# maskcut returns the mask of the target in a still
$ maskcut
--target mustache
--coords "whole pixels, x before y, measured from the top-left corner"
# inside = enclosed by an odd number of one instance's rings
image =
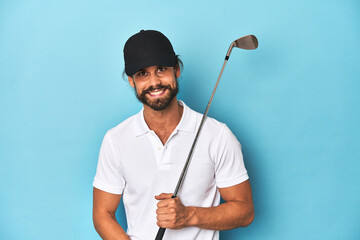
[[[160,89],[167,89],[171,90],[172,89],[170,85],[157,84],[156,86],[151,86],[148,88],[144,90],[143,91],[140,96],[143,97],[148,93],[155,90]]]

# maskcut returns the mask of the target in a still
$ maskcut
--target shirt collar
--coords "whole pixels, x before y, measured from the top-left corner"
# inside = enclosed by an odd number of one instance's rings
[[[180,121],[174,131],[193,132],[195,131],[196,125],[196,116],[195,112],[186,105],[183,101],[179,100],[178,103],[184,107],[182,116]],[[145,134],[151,131],[145,121],[143,113],[144,109],[142,108],[136,115],[135,134],[137,137]]]

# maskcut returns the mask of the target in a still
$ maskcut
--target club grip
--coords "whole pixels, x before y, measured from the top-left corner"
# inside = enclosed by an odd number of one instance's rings
[[[162,240],[165,232],[166,228],[159,228],[158,232],[156,236],[155,240]],[[176,193],[175,193],[170,197],[172,198],[176,198]]]
[[[162,240],[165,232],[166,228],[159,228],[158,232],[156,236],[155,240]]]

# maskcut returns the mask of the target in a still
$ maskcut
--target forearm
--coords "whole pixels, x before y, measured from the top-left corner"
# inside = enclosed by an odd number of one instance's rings
[[[103,240],[130,240],[129,236],[128,236],[120,225],[117,221],[115,215],[107,214],[108,213],[104,214],[95,214],[94,217],[94,226],[97,232]]]
[[[254,217],[254,211],[253,206],[240,201],[230,201],[222,204],[216,207],[203,208],[201,207],[187,207],[189,211],[189,218],[188,222],[189,226],[193,226],[205,229],[220,230],[226,230],[249,225],[252,221]]]

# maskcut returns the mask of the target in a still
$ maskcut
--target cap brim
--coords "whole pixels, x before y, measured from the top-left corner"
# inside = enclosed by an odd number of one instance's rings
[[[170,67],[175,65],[176,63],[176,57],[173,55],[158,55],[154,56],[144,56],[139,59],[136,61],[129,62],[125,67],[125,72],[128,76],[132,76],[133,75],[140,70],[150,66],[165,66]]]

